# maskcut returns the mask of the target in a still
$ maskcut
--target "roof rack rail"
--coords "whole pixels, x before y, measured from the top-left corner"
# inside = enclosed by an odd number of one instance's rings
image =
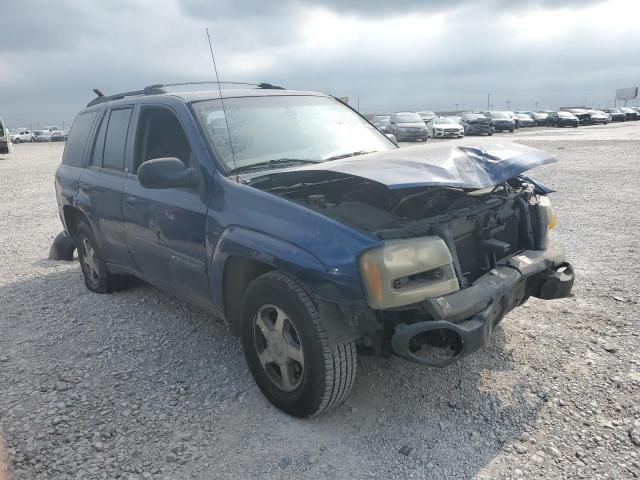
[[[157,94],[166,93],[166,91],[160,88],[156,88],[155,86],[150,86],[140,90],[119,93],[107,96],[103,95],[96,98],[90,101],[86,106],[89,107],[102,103],[114,100],[117,100],[132,96],[148,95],[152,95]]]
[[[234,81],[203,81],[187,82],[183,82],[164,84],[158,84],[152,85],[146,88],[159,88],[179,86],[194,85],[219,84],[242,85],[254,86],[263,89],[285,89],[282,87],[278,86],[267,83],[254,83]]]
[[[185,82],[162,84],[156,84],[148,86],[141,90],[130,91],[106,96],[98,89],[94,89],[94,93],[98,96],[86,105],[89,107],[102,103],[114,100],[117,100],[132,96],[151,95],[166,93],[168,92],[163,87],[168,87],[192,85],[219,84],[245,85],[254,86],[261,89],[273,89],[284,90],[284,88],[282,87],[263,82],[258,84],[245,82],[229,81],[199,81],[195,82]]]

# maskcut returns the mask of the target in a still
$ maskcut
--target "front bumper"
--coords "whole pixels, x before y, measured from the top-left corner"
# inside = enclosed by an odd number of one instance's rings
[[[417,131],[396,131],[395,136],[398,141],[411,140],[415,140],[427,138],[427,130],[419,130]]]
[[[465,135],[486,134],[495,133],[495,129],[489,124],[468,124],[466,127]]]
[[[500,122],[495,122],[494,120],[494,127],[496,131],[511,130],[515,129],[516,127],[515,123],[505,122],[504,123]]]
[[[564,256],[555,250],[549,249],[544,251],[530,250],[500,262],[498,266],[477,280],[472,286],[444,296],[428,299],[420,304],[420,309],[431,319],[415,323],[397,325],[391,343],[394,352],[402,358],[425,366],[442,367],[451,364],[480,349],[488,343],[493,329],[509,311],[520,305],[526,297],[531,296],[544,299],[564,298],[569,296],[574,282],[573,267],[564,261]],[[447,339],[449,351],[445,356],[424,356],[416,346],[417,341],[433,342]]]
[[[442,138],[459,138],[464,136],[464,134],[463,130],[443,130],[439,131],[434,129],[433,133],[433,137]]]

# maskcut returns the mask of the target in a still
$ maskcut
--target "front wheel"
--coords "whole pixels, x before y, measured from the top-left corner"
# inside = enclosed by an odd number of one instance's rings
[[[328,338],[317,307],[302,286],[294,277],[282,272],[273,271],[262,275],[251,283],[243,297],[241,334],[244,353],[249,368],[258,386],[270,402],[282,411],[297,417],[315,416],[342,404],[349,396],[355,379],[357,364],[355,342],[331,343]]]
[[[20,138],[17,138],[17,136],[14,142],[15,143],[19,143],[21,142]]]

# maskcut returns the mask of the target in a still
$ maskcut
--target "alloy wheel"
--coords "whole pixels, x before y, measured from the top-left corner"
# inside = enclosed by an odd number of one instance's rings
[[[299,387],[302,381],[304,372],[304,355],[301,340],[293,323],[285,312],[274,305],[263,305],[256,313],[253,320],[253,333],[254,345],[259,361],[272,383],[279,389],[289,393]]]

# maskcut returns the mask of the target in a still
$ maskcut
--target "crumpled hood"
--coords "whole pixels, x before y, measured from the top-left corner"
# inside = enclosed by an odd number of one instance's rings
[[[445,146],[431,144],[420,146],[400,148],[316,164],[290,168],[276,172],[288,173],[310,171],[323,171],[336,172],[365,178],[385,185],[391,189],[397,189],[424,186],[446,186],[470,189],[480,189],[494,186],[538,166],[556,162],[556,158],[546,152],[514,143],[486,143],[478,142],[477,146],[449,145]],[[266,174],[277,173],[272,171]]]

